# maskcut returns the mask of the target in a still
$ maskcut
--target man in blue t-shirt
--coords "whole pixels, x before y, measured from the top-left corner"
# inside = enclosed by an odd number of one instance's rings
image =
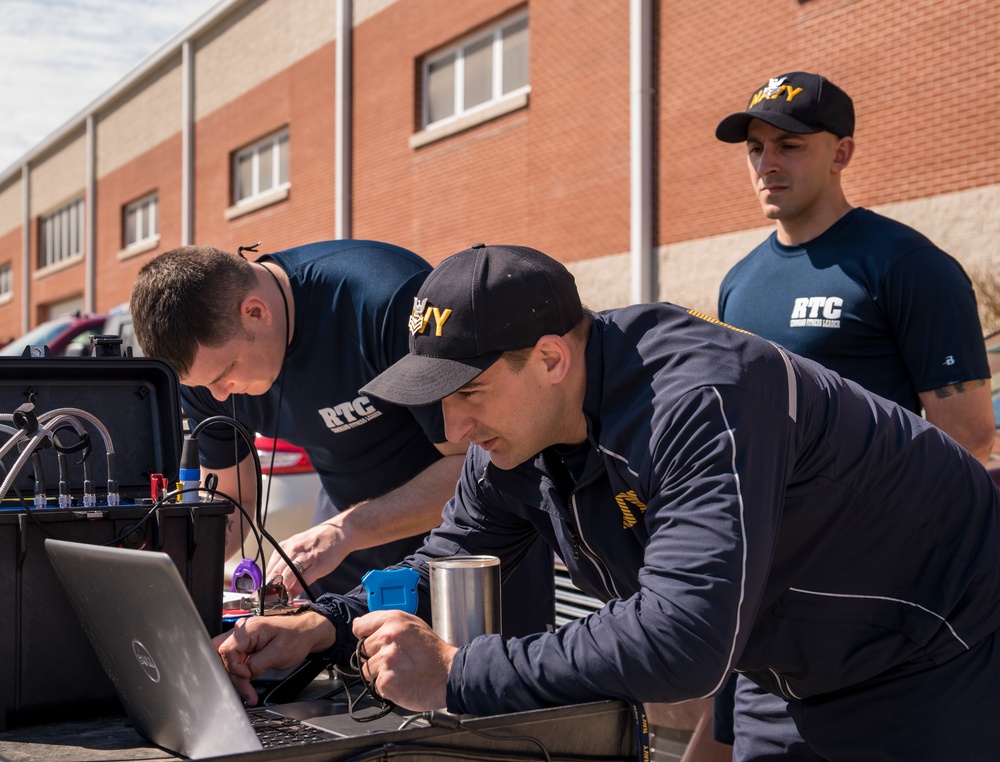
[[[918,232],[898,222],[848,203],[840,180],[853,155],[855,116],[852,100],[844,91],[819,74],[793,72],[775,77],[752,95],[746,109],[722,119],[715,136],[726,143],[746,143],[751,181],[765,216],[777,224],[773,233],[731,269],[721,284],[718,311],[723,322],[755,333],[821,364],[920,415],[946,432],[985,465],[995,440],[989,381],[990,375],[973,288],[961,265]],[[716,699],[715,739],[733,744],[732,711],[735,677]]]
[[[724,118],[715,132],[720,141],[746,144],[751,180],[765,216],[776,222],[775,232],[729,271],[720,288],[719,315],[725,322],[750,331],[823,364],[872,391],[926,417],[985,463],[993,445],[994,427],[988,380],[990,376],[972,284],[959,264],[920,233],[900,223],[848,203],[840,179],[854,154],[854,107],[848,94],[817,73],[794,72],[775,77],[753,95],[746,110]]]
[[[180,376],[184,414],[198,423],[213,415],[231,416],[252,431],[286,440],[305,449],[332,504],[332,515],[281,544],[290,560],[315,590],[345,592],[357,586],[366,570],[379,569],[418,548],[422,536],[440,523],[442,508],[454,492],[467,446],[446,443],[439,404],[411,410],[367,397],[358,390],[407,352],[407,333],[402,330],[418,289],[432,268],[426,261],[404,248],[373,241],[341,240],[315,243],[264,255],[252,261],[209,247],[185,246],[160,255],[141,268],[133,289],[131,306],[137,338],[145,353],[170,361]],[[505,630],[521,633],[543,629],[554,619],[554,587],[551,552],[541,543],[505,584]],[[249,447],[228,425],[210,425],[201,430],[198,439],[203,474],[216,473],[220,492],[239,498],[244,508],[256,504],[256,474]],[[248,528],[235,513],[227,530],[226,557],[238,551]],[[267,567],[267,579],[280,573],[292,596],[301,588],[277,553]]]

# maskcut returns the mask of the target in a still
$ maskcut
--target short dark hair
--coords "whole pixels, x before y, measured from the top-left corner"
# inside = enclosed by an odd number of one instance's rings
[[[533,347],[516,350],[509,350],[504,352],[501,358],[514,373],[518,373],[525,367]],[[593,313],[583,304],[583,318],[565,335],[586,343],[588,338],[593,320]]]
[[[218,347],[237,336],[241,332],[240,305],[243,299],[256,284],[257,280],[251,264],[242,257],[207,246],[182,246],[159,255],[141,268],[134,283],[130,303],[136,337],[145,355],[165,359],[183,376],[189,371],[199,346]]]

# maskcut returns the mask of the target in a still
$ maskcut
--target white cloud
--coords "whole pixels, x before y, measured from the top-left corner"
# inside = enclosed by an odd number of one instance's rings
[[[154,51],[216,4],[216,0],[21,0],[0,0],[0,100],[5,112],[0,124],[0,171],[4,170],[113,86]]]

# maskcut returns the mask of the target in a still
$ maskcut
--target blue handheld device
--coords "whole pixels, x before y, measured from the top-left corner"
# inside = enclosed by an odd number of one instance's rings
[[[369,611],[396,609],[415,615],[417,607],[417,586],[419,579],[419,572],[409,567],[385,570],[370,570],[362,577],[362,583],[366,589]]]

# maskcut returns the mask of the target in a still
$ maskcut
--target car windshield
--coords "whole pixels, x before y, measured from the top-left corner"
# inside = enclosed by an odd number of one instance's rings
[[[49,344],[66,329],[72,318],[50,320],[38,326],[34,329],[12,341],[0,350],[0,356],[20,356],[26,346],[40,346]]]

